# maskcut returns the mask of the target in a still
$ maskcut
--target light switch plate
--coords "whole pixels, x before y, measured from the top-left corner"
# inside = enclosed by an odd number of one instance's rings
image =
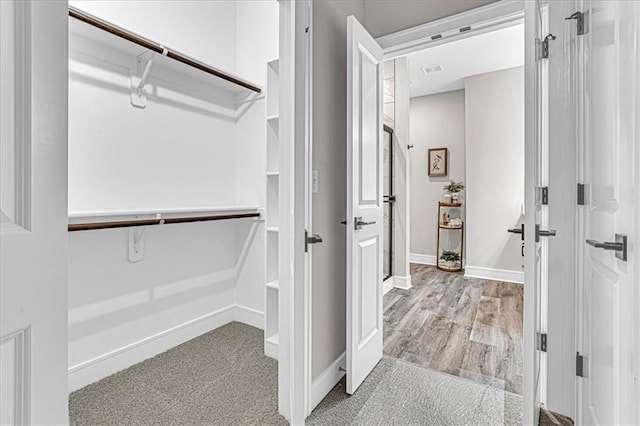
[[[144,227],[134,227],[129,229],[128,248],[128,258],[129,262],[134,263],[142,261],[144,257]]]
[[[318,170],[312,170],[312,193],[318,193],[319,191],[319,174]]]

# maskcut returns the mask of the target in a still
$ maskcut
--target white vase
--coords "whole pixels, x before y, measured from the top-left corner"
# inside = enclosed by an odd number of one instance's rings
[[[456,266],[456,262],[454,261],[444,261],[444,266],[450,268],[454,268]]]
[[[459,199],[459,193],[453,193],[451,194],[452,202],[457,203]]]
[[[451,203],[452,199],[452,195],[449,193],[445,193],[443,197],[445,203]]]

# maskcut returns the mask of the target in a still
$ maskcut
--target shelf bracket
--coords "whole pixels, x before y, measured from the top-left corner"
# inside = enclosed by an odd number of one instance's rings
[[[132,73],[131,80],[131,104],[135,107],[143,109],[147,107],[147,94],[145,87],[148,83],[149,74],[153,65],[156,53],[152,51],[146,51],[136,57],[136,62],[135,69]],[[162,46],[163,51],[161,55],[166,56],[169,50]]]

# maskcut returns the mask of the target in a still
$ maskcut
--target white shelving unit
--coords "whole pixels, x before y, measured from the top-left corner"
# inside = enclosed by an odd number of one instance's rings
[[[279,263],[279,227],[280,221],[279,202],[280,196],[279,159],[280,155],[279,142],[279,61],[275,60],[267,63],[266,112],[267,149],[266,228],[266,274],[265,297],[265,340],[264,345],[265,355],[278,359],[278,335]]]

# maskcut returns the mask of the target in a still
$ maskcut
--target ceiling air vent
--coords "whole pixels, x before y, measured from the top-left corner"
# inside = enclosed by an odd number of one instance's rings
[[[432,65],[423,67],[422,70],[425,75],[427,75],[443,71],[444,68],[442,64],[435,64],[437,65]]]

